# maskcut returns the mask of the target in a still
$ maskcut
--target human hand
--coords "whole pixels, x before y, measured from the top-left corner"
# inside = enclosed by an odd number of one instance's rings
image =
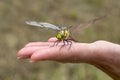
[[[78,43],[72,42],[72,45],[71,46],[66,44],[65,46],[61,47],[63,44],[62,42],[57,45],[58,46],[51,47],[57,39],[55,38],[51,38],[47,41],[49,42],[33,42],[29,43],[23,48],[18,52],[18,57],[23,59],[30,58],[30,61],[33,62],[41,61],[46,60],[50,60],[69,63],[73,62],[77,63],[75,62],[89,62],[90,57],[89,59],[90,55],[91,56],[90,54],[94,52],[92,52],[93,50],[91,49],[95,49],[91,46],[89,45],[91,44],[83,43]]]
[[[62,62],[65,63],[86,63],[91,64],[97,67],[105,72],[113,78],[115,79],[119,79],[120,77],[120,68],[119,70],[120,64],[120,46],[116,44],[105,41],[98,41],[91,43],[77,43],[73,42],[70,49],[69,48],[70,45],[66,45],[60,49],[60,48],[63,43],[61,42],[58,46],[50,47],[57,39],[55,38],[51,38],[47,41],[49,42],[33,42],[28,44],[18,52],[18,57],[22,59],[30,58],[30,61],[33,62],[49,60]]]

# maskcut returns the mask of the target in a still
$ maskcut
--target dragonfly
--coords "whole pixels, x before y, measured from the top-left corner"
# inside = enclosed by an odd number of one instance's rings
[[[56,34],[56,36],[57,40],[54,42],[53,46],[57,45],[55,46],[57,46],[59,42],[63,42],[63,43],[62,47],[66,45],[66,43],[71,45],[69,46],[71,47],[73,41],[76,42],[78,41],[76,40],[71,36],[72,34],[70,33],[73,33],[79,30],[81,30],[85,28],[89,27],[89,25],[90,25],[101,19],[102,19],[107,16],[101,16],[96,18],[95,18],[86,22],[82,23],[77,26],[72,27],[58,26],[54,25],[50,23],[44,22],[29,21],[24,22],[27,24],[33,26],[35,26],[46,29],[51,29],[59,32]]]

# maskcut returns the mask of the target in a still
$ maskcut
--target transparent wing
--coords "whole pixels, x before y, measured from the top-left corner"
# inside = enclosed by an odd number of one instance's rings
[[[26,24],[34,26],[37,26],[43,28],[56,30],[62,30],[60,29],[64,27],[59,27],[52,24],[46,22],[42,22],[30,21],[26,21]]]
[[[97,18],[90,20],[84,23],[74,27],[71,27],[70,31],[71,29],[73,34],[75,32],[78,30],[81,30],[85,28],[89,27],[89,25],[90,25],[101,19],[102,19],[106,17],[106,15],[102,16],[101,16]]]

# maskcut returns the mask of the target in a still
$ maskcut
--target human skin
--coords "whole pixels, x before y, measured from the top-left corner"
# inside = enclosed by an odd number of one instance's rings
[[[87,63],[95,66],[105,72],[115,80],[120,80],[120,45],[105,41],[102,40],[91,43],[82,43],[72,42],[71,48],[70,45],[66,45],[61,48],[60,48],[63,43],[59,43],[59,45],[53,47],[49,47],[58,39],[54,38],[51,38],[47,41],[49,42],[33,42],[29,43],[18,52],[18,54],[17,54],[19,59],[25,59],[30,58],[30,62],[35,62],[48,60],[61,62],[64,63]],[[70,46],[70,50],[69,48]]]

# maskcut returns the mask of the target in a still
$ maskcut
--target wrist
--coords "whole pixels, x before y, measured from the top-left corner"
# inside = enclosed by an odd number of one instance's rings
[[[94,51],[93,55],[94,53],[94,59],[96,59],[92,61],[94,61],[93,64],[94,65],[105,72],[113,78],[117,80],[119,80],[116,78],[120,78],[120,45],[114,44],[109,42],[103,41],[98,41],[91,44],[95,45],[93,46],[95,47]]]

